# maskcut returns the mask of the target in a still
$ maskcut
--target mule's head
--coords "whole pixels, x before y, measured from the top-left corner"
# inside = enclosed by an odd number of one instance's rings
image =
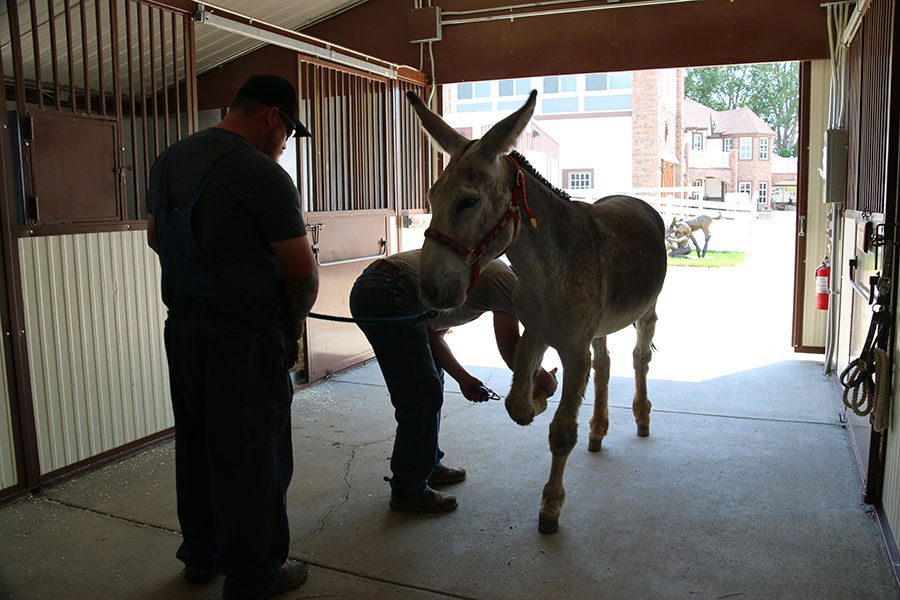
[[[513,146],[532,116],[537,93],[533,91],[521,108],[492,127],[481,139],[472,141],[458,133],[433,112],[412,92],[407,92],[407,98],[415,110],[425,130],[451,158],[444,171],[429,191],[432,214],[430,233],[422,247],[420,271],[420,286],[424,299],[437,308],[450,308],[464,303],[473,275],[472,262],[484,266],[502,253],[512,240],[514,233],[513,221],[507,222],[493,238],[486,240],[489,232],[509,210],[516,174],[515,168],[504,157]],[[482,244],[484,249],[476,256],[465,257],[465,250],[474,249]]]

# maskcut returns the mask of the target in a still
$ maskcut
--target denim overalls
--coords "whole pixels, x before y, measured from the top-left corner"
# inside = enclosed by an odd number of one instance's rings
[[[184,538],[176,556],[186,564],[200,568],[220,567],[225,576],[225,597],[261,597],[274,587],[279,568],[287,558],[289,539],[285,494],[293,471],[289,418],[292,389],[288,374],[286,328],[269,314],[263,314],[253,298],[221,275],[197,246],[191,226],[191,211],[213,177],[231,160],[252,149],[244,143],[226,152],[198,181],[188,199],[177,208],[168,202],[169,149],[159,160],[152,201],[162,272],[162,297],[170,312],[164,329],[176,430],[176,474],[178,514]]]

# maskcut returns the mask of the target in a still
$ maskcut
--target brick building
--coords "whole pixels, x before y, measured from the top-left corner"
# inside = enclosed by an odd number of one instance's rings
[[[724,200],[727,193],[734,192],[744,193],[761,205],[768,205],[771,200],[773,181],[772,158],[774,151],[774,132],[761,118],[748,108],[723,111],[716,111],[691,99],[685,99],[683,107],[684,142],[682,152],[682,162],[685,166],[685,184],[698,189],[697,195],[710,200]]]

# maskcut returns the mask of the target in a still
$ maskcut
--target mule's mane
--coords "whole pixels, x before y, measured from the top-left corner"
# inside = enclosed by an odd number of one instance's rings
[[[532,176],[558,196],[566,200],[570,200],[571,198],[569,194],[553,185],[529,163],[525,157],[514,149],[509,153],[513,157],[523,170]]]

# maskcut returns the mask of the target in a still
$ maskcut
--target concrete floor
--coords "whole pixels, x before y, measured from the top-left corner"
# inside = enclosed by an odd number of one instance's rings
[[[291,556],[311,563],[310,581],[289,598],[403,599],[786,598],[792,599],[897,598],[898,593],[875,519],[860,499],[860,478],[848,437],[838,418],[839,393],[821,373],[821,356],[800,356],[789,352],[790,316],[760,308],[786,304],[790,291],[789,266],[774,273],[763,250],[741,267],[725,270],[672,268],[663,297],[650,384],[653,412],[650,438],[637,438],[631,412],[631,330],[609,338],[613,364],[610,398],[610,433],[600,454],[585,451],[591,398],[587,397],[580,418],[580,440],[569,461],[566,478],[567,500],[556,536],[537,533],[538,500],[549,469],[547,428],[554,405],[525,429],[508,419],[501,403],[470,404],[449,381],[441,437],[448,463],[467,467],[470,478],[452,488],[461,501],[458,511],[440,516],[403,515],[387,510],[389,461],[394,425],[387,392],[374,362],[341,374],[296,394],[293,411],[296,470],[289,496],[292,535]],[[179,542],[175,512],[173,445],[166,442],[113,465],[82,476],[0,510],[0,598],[208,598],[222,581],[195,589],[182,582],[174,553]],[[510,381],[490,340],[489,319],[456,330],[449,338],[457,353],[485,383],[503,395]]]

